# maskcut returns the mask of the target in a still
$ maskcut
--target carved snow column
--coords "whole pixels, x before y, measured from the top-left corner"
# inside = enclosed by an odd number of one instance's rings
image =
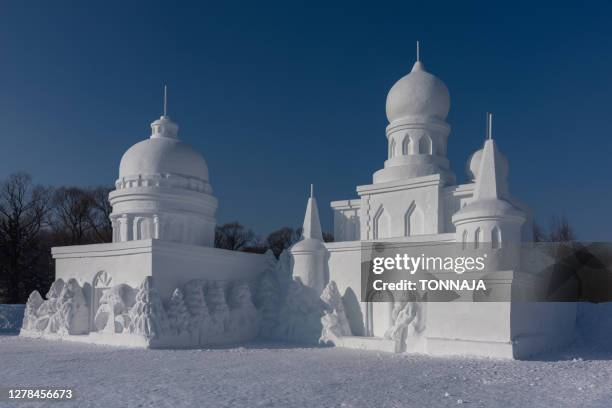
[[[311,187],[311,195],[308,202],[303,227],[302,239],[292,246],[290,250],[293,257],[293,277],[300,279],[303,284],[312,288],[320,295],[327,283],[325,277],[325,267],[327,260],[327,250],[324,245],[316,200],[313,195],[312,186]]]
[[[487,263],[487,270],[509,270],[516,269],[520,261],[521,227],[527,218],[524,212],[517,208],[508,201],[507,168],[489,132],[489,137],[485,142],[476,176],[476,184],[473,200],[453,215],[452,220],[456,228],[456,239],[461,245],[464,250],[476,250],[483,251],[490,255]]]

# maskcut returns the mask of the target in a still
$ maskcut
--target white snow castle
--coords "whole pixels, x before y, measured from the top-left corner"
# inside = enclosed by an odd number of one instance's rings
[[[386,100],[388,156],[382,169],[374,172],[372,184],[357,186],[357,198],[332,202],[335,243],[323,242],[316,200],[312,192],[307,204],[302,239],[277,259],[271,252],[261,255],[214,248],[217,202],[210,184],[207,164],[200,154],[179,139],[177,125],[165,114],[151,124],[151,137],[132,146],[122,157],[115,190],[111,192],[113,243],[53,248],[57,277],[45,299],[34,291],[28,301],[21,335],[116,345],[147,347],[194,347],[245,342],[260,338],[331,344],[337,346],[434,355],[473,355],[519,359],[572,340],[576,304],[503,301],[495,302],[427,302],[397,298],[389,291],[384,303],[362,297],[362,246],[369,242],[400,243],[405,247],[435,243],[510,251],[509,255],[499,257],[495,273],[483,277],[492,287],[512,290],[517,285],[531,285],[530,266],[517,245],[532,238],[530,209],[511,196],[507,181],[508,163],[498,150],[491,133],[490,119],[485,145],[468,159],[469,183],[458,185],[447,158],[447,143],[451,128],[446,120],[451,104],[447,85],[427,71],[418,58],[411,71],[392,86]]]

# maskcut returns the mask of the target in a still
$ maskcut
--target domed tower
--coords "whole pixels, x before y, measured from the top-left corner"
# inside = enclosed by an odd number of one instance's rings
[[[386,113],[389,123],[386,129],[386,134],[388,141],[388,158],[384,164],[384,168],[373,174],[373,182],[378,183],[437,174],[441,174],[448,183],[454,183],[455,177],[450,168],[447,156],[447,142],[451,127],[445,122],[450,108],[450,98],[448,88],[440,79],[426,71],[424,64],[420,60],[417,42],[417,59],[411,71],[394,84],[388,94],[386,102]]]
[[[113,210],[110,216],[113,228],[113,243],[143,239],[158,239],[194,245],[213,246],[216,222],[215,215],[217,207],[217,200],[212,194],[206,162],[198,152],[178,139],[178,126],[167,116],[165,106],[163,115],[151,124],[151,137],[136,144],[126,151],[120,162],[119,177],[115,183],[116,189],[108,195]]]
[[[482,149],[473,154],[469,167],[475,178],[475,188],[472,201],[452,215],[452,221],[456,228],[456,236],[457,242],[461,242],[464,249],[498,249],[505,248],[504,255],[497,266],[501,268],[512,268],[518,259],[519,244],[521,240],[521,227],[527,218],[525,212],[510,203],[507,179],[508,171],[508,162],[499,152],[491,134],[492,115],[488,114],[487,139]]]

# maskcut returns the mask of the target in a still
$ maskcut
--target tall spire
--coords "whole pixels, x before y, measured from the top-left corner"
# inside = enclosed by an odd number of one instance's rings
[[[178,125],[173,122],[167,115],[167,87],[168,86],[164,85],[163,106],[163,115],[158,119],[151,123],[152,133],[150,138],[168,138],[177,139]]]
[[[505,178],[506,175],[503,168],[502,158],[492,137],[492,130],[493,114],[487,111],[487,121],[486,138],[482,153],[475,190],[474,200],[485,199],[500,199],[507,195],[507,182]]]
[[[501,166],[501,162],[497,148],[493,139],[492,139],[489,130],[489,134],[484,146],[474,194],[474,200],[502,199],[505,194],[506,189],[506,180],[503,179],[504,175]]]
[[[167,116],[167,85],[164,85],[164,99],[163,112],[163,116]]]
[[[313,193],[313,186],[311,183],[311,194],[308,200],[304,221],[302,235],[304,239],[316,239],[321,241],[323,240],[321,227],[317,204],[316,200]]]
[[[411,72],[418,71],[425,71],[425,69],[424,65],[421,61],[420,54],[420,41],[416,40],[416,61],[413,66]]]

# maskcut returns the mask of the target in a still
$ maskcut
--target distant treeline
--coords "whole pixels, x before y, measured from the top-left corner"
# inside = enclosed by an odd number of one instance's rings
[[[112,239],[112,232],[109,216],[111,208],[108,202],[109,187],[86,188],[66,187],[53,188],[34,184],[27,173],[14,173],[0,183],[0,303],[25,303],[30,292],[36,289],[45,294],[54,279],[54,265],[51,255],[51,247],[56,246],[108,242]]]
[[[108,200],[108,194],[113,188],[104,186],[91,188],[73,187],[49,187],[35,184],[27,173],[15,173],[0,182],[0,303],[25,303],[29,294],[35,289],[44,295],[53,281],[55,273],[51,250],[54,246],[76,245],[112,242],[112,228],[109,216],[112,210]],[[301,237],[301,229],[285,227],[271,233],[264,239],[260,238],[251,230],[235,221],[216,227],[215,246],[221,248],[248,252],[263,253],[270,248],[277,256]],[[325,241],[333,241],[331,234],[324,233]]]
[[[112,210],[107,198],[112,187],[48,187],[35,184],[27,173],[15,173],[0,182],[0,303],[24,303],[33,289],[45,294],[53,281],[55,273],[51,250],[53,246],[76,245],[112,242],[112,228],[109,216]],[[271,233],[265,238],[260,238],[251,230],[237,222],[232,222],[216,227],[215,246],[224,249],[257,253],[263,253],[269,249],[278,257],[282,251],[288,248],[301,237],[301,228],[283,227]],[[534,224],[534,241],[545,241],[562,242],[575,240],[575,234],[566,217],[553,217],[548,231]],[[323,237],[326,242],[334,241],[333,234],[324,233]]]

